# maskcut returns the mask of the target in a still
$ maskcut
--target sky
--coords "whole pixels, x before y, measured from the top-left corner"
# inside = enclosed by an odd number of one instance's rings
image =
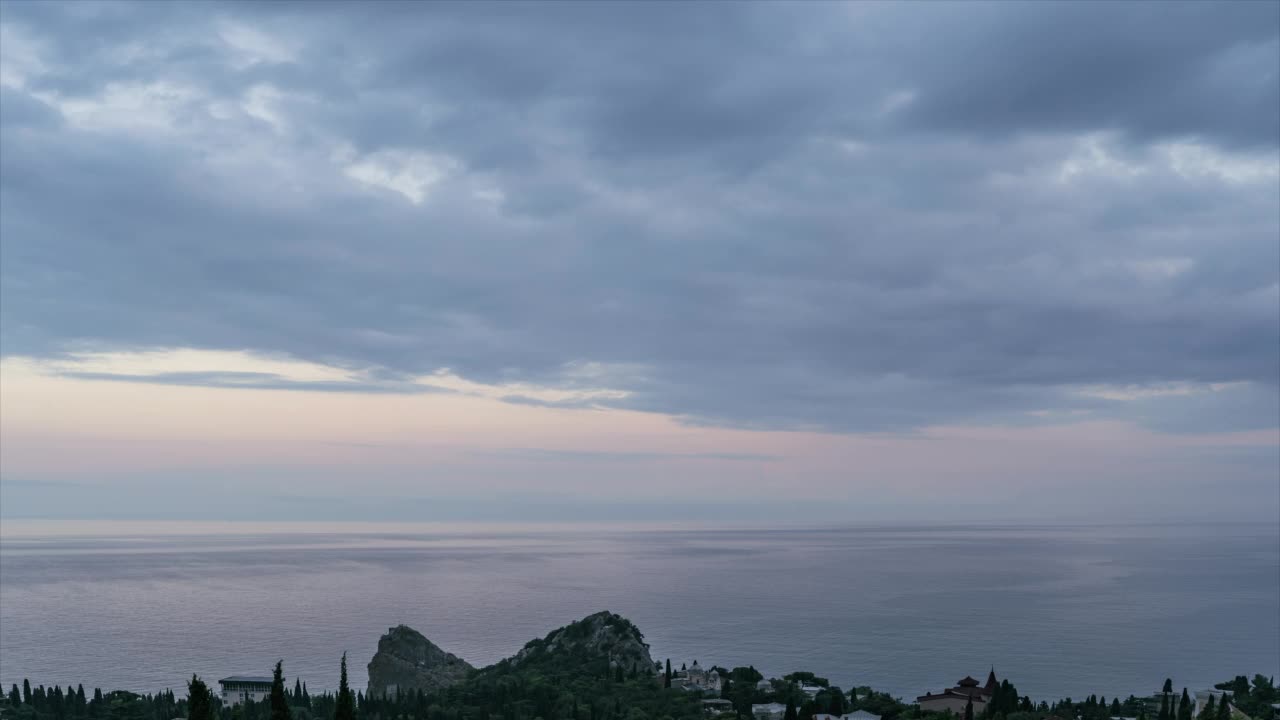
[[[1010,522],[1280,519],[1280,3],[678,3],[453,4],[0,2],[0,516],[11,518],[430,521]]]

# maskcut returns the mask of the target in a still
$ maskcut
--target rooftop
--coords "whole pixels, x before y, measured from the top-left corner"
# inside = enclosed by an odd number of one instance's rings
[[[273,678],[268,676],[241,676],[237,675],[224,678],[218,681],[221,684],[232,683],[255,684],[262,684],[271,685],[273,682]]]

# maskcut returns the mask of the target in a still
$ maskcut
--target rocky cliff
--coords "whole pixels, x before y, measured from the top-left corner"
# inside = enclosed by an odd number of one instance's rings
[[[380,639],[377,652],[368,666],[370,694],[375,695],[414,690],[435,691],[473,678],[477,682],[490,682],[511,674],[531,670],[550,676],[579,673],[596,676],[607,670],[620,668],[624,673],[653,674],[655,666],[640,630],[627,619],[610,612],[602,611],[553,631],[543,638],[530,641],[515,655],[473,674],[473,667],[458,657],[444,651],[415,630],[403,625],[391,629]]]
[[[465,661],[441,649],[417,631],[403,625],[391,629],[379,639],[377,652],[368,665],[369,684],[368,693],[374,695],[393,693],[397,690],[417,690],[434,691],[465,680],[474,668]]]
[[[541,665],[551,663],[562,666],[586,666],[597,670],[604,662],[611,666],[620,666],[626,673],[633,670],[644,673],[652,673],[655,666],[642,634],[633,623],[619,615],[603,610],[552,632],[542,639],[531,641],[513,657],[501,663],[515,669],[534,664]]]

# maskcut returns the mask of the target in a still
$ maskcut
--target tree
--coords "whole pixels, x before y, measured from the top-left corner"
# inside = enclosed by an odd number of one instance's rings
[[[837,716],[845,714],[846,710],[844,693],[839,687],[832,686],[826,694],[827,698],[827,712]]]
[[[1216,720],[1216,704],[1214,696],[1210,694],[1209,698],[1202,708],[1198,717],[1202,720]]]
[[[22,695],[23,704],[30,705],[32,704],[32,692],[29,680],[24,677]]]
[[[282,665],[282,661],[278,661],[274,669],[272,686],[270,696],[271,720],[292,720],[292,714],[285,695]]]
[[[1171,678],[1167,678],[1164,683],[1162,691],[1165,694],[1171,694],[1173,691],[1173,684]]]
[[[21,704],[21,695],[15,682],[13,685],[8,697],[10,704],[16,707]]]
[[[1158,720],[1172,720],[1170,710],[1169,693],[1162,693],[1161,698],[1161,703],[1158,716]]]
[[[974,714],[972,701],[971,697],[967,702],[965,707],[964,714],[964,720],[974,720]]]
[[[215,720],[212,695],[207,685],[194,674],[188,684],[188,720]]]
[[[1177,720],[1192,720],[1192,705],[1189,694],[1186,688],[1184,687],[1178,706],[1177,713]]]
[[[664,678],[664,688],[671,688],[672,670],[671,663],[669,657],[666,661],[666,664]]]
[[[794,701],[793,699],[788,699],[784,716],[784,720],[798,720],[798,716]]]
[[[1216,720],[1231,720],[1232,716],[1231,705],[1226,695],[1223,695],[1218,705]]]
[[[346,653],[344,653],[341,660],[339,689],[336,699],[334,720],[355,720],[355,709],[351,691],[348,682]]]

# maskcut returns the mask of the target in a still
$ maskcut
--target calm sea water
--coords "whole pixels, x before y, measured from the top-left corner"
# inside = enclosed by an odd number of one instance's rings
[[[769,675],[808,668],[846,687],[854,681],[908,696],[947,686],[966,674],[981,676],[991,666],[1035,698],[1151,692],[1168,675],[1180,686],[1200,687],[1239,674],[1280,672],[1280,527],[1251,525],[1100,527],[904,527],[817,529],[640,529],[401,526],[191,526],[33,524],[5,521],[0,542],[0,680],[7,686],[28,676],[35,682],[182,692],[185,677],[268,673],[276,658],[314,689],[335,687],[340,654],[347,650],[357,685],[382,631],[406,623],[478,666],[514,653],[526,640],[602,608],[619,612],[639,624],[657,658],[727,665],[752,664]]]

